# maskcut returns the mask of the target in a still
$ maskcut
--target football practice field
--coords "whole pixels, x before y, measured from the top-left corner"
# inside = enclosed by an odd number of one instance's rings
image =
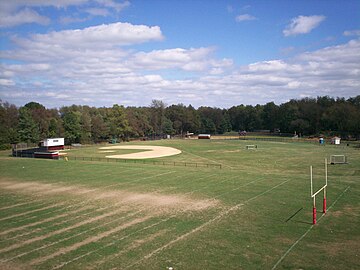
[[[0,269],[170,269],[284,269],[360,269],[360,149],[345,144],[320,146],[316,143],[304,142],[276,142],[210,139],[212,140],[170,140],[121,143],[116,145],[141,145],[166,146],[181,150],[181,154],[135,162],[115,159],[100,160],[110,153],[99,148],[112,145],[90,146],[67,150],[68,161],[9,157],[9,151],[0,153]],[[327,214],[322,214],[322,191],[316,196],[317,224],[312,224],[312,200],[310,196],[310,166],[313,166],[314,192],[325,184],[325,171],[324,160],[332,155],[346,155],[348,164],[328,165]],[[141,150],[117,149],[110,154],[127,154]],[[256,149],[246,149],[248,145],[255,145]],[[74,157],[89,157],[84,160]]]

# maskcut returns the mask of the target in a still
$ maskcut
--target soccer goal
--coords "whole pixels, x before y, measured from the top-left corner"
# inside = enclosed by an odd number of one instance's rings
[[[316,195],[323,191],[323,212],[325,215],[326,211],[326,190],[328,183],[328,177],[327,164],[327,160],[325,157],[325,183],[318,191],[314,192],[313,189],[313,169],[311,165],[310,168],[310,173],[311,191],[311,197],[313,201],[313,223],[315,226],[316,222]]]
[[[347,162],[347,157],[344,155],[331,155],[330,158],[330,164],[346,164]]]

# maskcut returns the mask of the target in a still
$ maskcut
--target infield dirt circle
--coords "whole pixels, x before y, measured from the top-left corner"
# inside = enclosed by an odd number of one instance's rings
[[[176,155],[181,153],[181,151],[175,148],[170,147],[158,146],[135,145],[134,145],[124,145],[120,146],[112,146],[99,148],[102,150],[120,150],[124,149],[129,150],[146,150],[142,152],[133,153],[129,154],[111,155],[106,156],[106,158],[130,159],[146,159],[163,157],[168,156]]]

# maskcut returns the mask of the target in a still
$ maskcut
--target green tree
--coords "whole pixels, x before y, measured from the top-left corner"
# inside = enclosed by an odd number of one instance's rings
[[[163,101],[159,100],[152,100],[152,102],[150,106],[150,122],[156,135],[163,135],[164,133],[163,126],[165,119],[165,111],[166,105]]]
[[[278,119],[280,128],[282,132],[294,133],[296,131],[292,125],[291,126],[292,121],[299,119],[299,113],[297,104],[295,100],[292,100],[288,102],[280,105],[279,110],[279,117]]]
[[[168,119],[170,119],[173,124],[173,128],[174,128],[176,134],[184,135],[187,132],[195,132],[195,133],[199,132],[199,131],[201,124],[199,115],[197,111],[190,105],[187,107],[182,104],[177,104],[179,105],[172,105],[166,108],[166,110],[165,114]]]
[[[54,118],[52,118],[49,123],[48,136],[48,137],[52,138],[59,137],[58,134],[58,123],[56,119]]]
[[[28,109],[31,114],[32,117],[38,127],[40,140],[41,139],[51,137],[49,134],[49,128],[50,122],[52,118],[51,111],[47,110],[42,104],[35,102],[28,102],[24,107]]]
[[[65,135],[65,139],[67,144],[75,143],[79,143],[80,141],[82,131],[81,128],[81,122],[80,124],[81,118],[81,113],[76,111],[69,111],[64,114],[63,115],[63,124],[65,132],[64,135]]]
[[[18,143],[19,137],[18,139],[17,128],[19,119],[18,110],[16,106],[5,102],[3,103],[0,99],[0,149],[5,149],[10,148],[10,143]]]
[[[269,102],[263,106],[262,114],[261,116],[263,124],[263,129],[267,129],[272,131],[276,128],[278,128],[278,119],[279,107],[273,102]]]
[[[91,142],[91,138],[92,134],[91,130],[92,124],[91,126],[90,108],[87,106],[83,106],[81,113],[80,121],[81,127],[81,140],[80,138],[81,143],[85,143],[86,144]]]
[[[38,143],[40,140],[40,135],[38,126],[34,120],[29,109],[25,107],[21,107],[19,110],[19,118],[18,131],[19,139],[21,142],[34,143]]]
[[[131,136],[136,137],[142,137],[153,133],[153,128],[150,123],[150,108],[146,107],[129,107],[125,109],[125,110],[130,129]]]
[[[109,128],[106,124],[103,118],[99,113],[98,115],[96,115],[92,116],[91,121],[91,137],[93,141],[93,142],[97,143],[107,139],[109,138]]]
[[[109,109],[107,115],[106,122],[109,127],[109,132],[111,137],[114,138],[120,139],[120,138],[124,140],[127,138],[128,134],[130,134],[131,130],[127,121],[124,107],[117,104],[116,104],[111,108]]]

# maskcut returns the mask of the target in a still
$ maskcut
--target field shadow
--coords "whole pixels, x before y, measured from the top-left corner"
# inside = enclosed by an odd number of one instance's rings
[[[296,216],[299,212],[303,210],[303,207],[300,208],[288,218],[284,221],[287,222],[289,221]]]
[[[299,223],[303,224],[312,225],[312,222],[305,221],[301,220],[293,219],[295,217],[303,210],[303,207],[301,207],[288,218],[284,221],[286,223],[290,221],[295,223]]]

